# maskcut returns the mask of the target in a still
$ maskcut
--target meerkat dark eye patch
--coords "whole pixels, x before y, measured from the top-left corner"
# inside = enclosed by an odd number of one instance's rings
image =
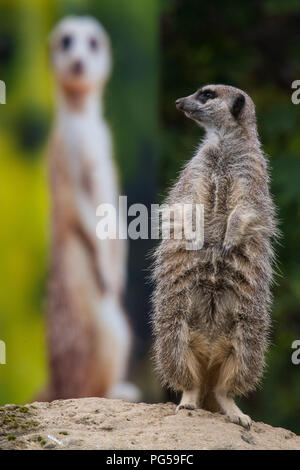
[[[94,51],[97,51],[99,47],[99,41],[94,37],[93,37],[89,39],[89,44],[90,48]]]
[[[71,35],[64,35],[61,39],[61,47],[63,50],[67,50],[71,47],[73,40]]]
[[[231,112],[235,119],[236,118],[237,118],[245,104],[245,99],[244,95],[240,94],[234,99],[231,110]]]
[[[196,99],[202,103],[204,104],[205,103],[210,99],[212,99],[216,98],[217,95],[216,94],[213,90],[207,89],[205,90],[199,90],[196,96]]]

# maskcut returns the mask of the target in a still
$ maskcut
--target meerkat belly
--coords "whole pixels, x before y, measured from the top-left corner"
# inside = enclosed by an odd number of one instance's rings
[[[230,182],[227,177],[208,175],[203,185],[202,200],[204,207],[204,247],[193,254],[194,258],[193,262],[197,265],[197,284],[193,292],[190,317],[192,329],[196,331],[200,329],[208,337],[213,338],[220,333],[230,335],[235,323],[236,308],[239,297],[236,280],[239,273],[235,262],[221,257],[221,249],[226,230],[227,219],[231,210],[230,203]]]
[[[198,330],[205,334],[207,338],[212,338],[220,332],[224,334],[229,335],[233,328],[236,322],[236,309],[238,297],[234,289],[227,285],[215,282],[216,283],[210,283],[200,280],[196,291],[195,290],[191,300],[190,319],[190,326],[192,330],[198,331]]]

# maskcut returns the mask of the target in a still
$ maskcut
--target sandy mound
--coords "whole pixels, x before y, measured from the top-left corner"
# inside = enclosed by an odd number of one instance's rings
[[[272,427],[262,423],[254,423],[251,430],[247,431],[237,425],[227,422],[225,416],[214,414],[201,410],[192,411],[182,410],[178,415],[174,415],[175,406],[171,404],[132,404],[121,401],[95,398],[56,401],[49,403],[35,403],[22,407],[10,405],[0,408],[0,449],[123,449],[239,449],[300,449],[300,437],[285,429]]]

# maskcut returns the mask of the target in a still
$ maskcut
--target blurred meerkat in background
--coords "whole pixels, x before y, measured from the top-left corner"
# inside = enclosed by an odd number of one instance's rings
[[[119,192],[115,167],[113,162],[111,135],[103,115],[103,93],[111,68],[111,51],[109,38],[101,25],[95,19],[88,17],[69,17],[59,22],[50,36],[51,55],[57,94],[55,117],[49,151],[50,193],[52,206],[51,229],[51,269],[48,301],[47,324],[50,370],[50,385],[42,398],[48,401],[61,398],[94,396],[120,398],[134,401],[138,399],[138,391],[134,385],[123,382],[127,369],[131,343],[131,333],[123,307],[123,295],[126,279],[126,259],[127,249],[126,240],[99,240],[96,235],[96,208],[102,203],[110,203],[117,209]]]

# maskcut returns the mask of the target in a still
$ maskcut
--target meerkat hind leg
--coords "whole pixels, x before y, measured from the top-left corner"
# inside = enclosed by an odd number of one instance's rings
[[[233,399],[227,395],[224,391],[216,391],[216,398],[221,408],[228,418],[230,422],[241,425],[247,429],[250,429],[251,425],[251,418],[247,415],[242,412],[235,403]]]
[[[236,373],[237,367],[236,363],[236,359],[232,353],[224,362],[221,367],[218,380],[214,391],[216,399],[222,410],[228,418],[230,422],[240,425],[250,430],[251,424],[251,418],[247,415],[242,412],[235,403],[233,398],[230,395],[230,384]]]
[[[183,391],[180,403],[179,404],[176,408],[175,413],[179,413],[177,412],[182,409],[187,409],[191,410],[196,409],[198,404],[199,390],[198,388],[194,388],[192,389]]]

